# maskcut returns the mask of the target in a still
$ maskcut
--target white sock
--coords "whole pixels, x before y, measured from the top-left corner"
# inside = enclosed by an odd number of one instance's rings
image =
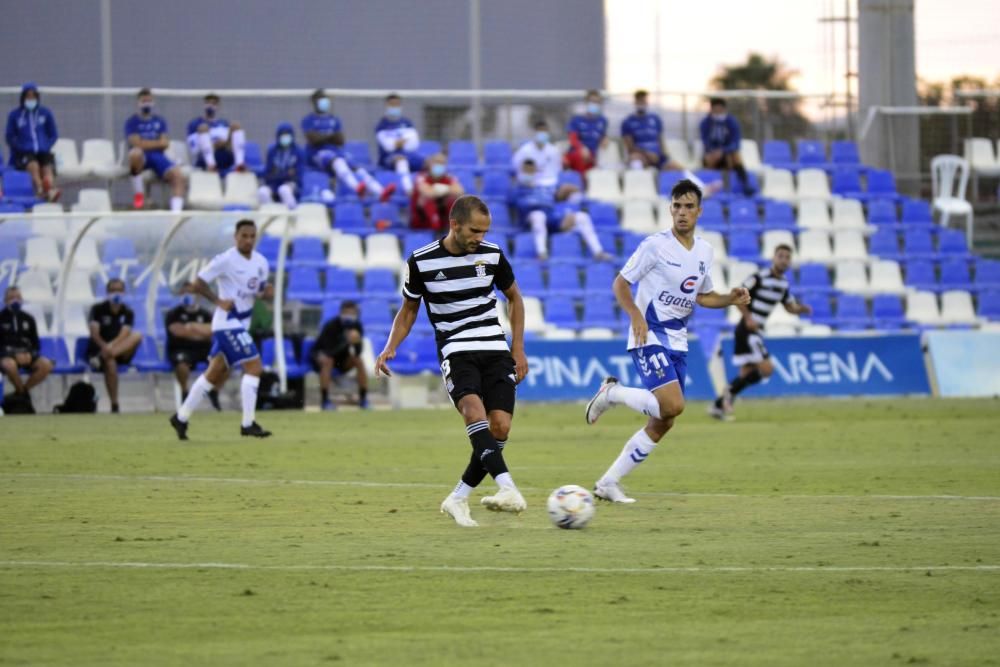
[[[547,222],[545,213],[537,210],[529,213],[527,217],[530,225],[533,236],[536,249],[536,254],[540,257],[544,257],[548,255],[547,246]]]
[[[339,157],[332,160],[332,165],[337,178],[344,182],[351,190],[357,190],[359,183],[354,173],[350,170],[349,166],[344,158]]]
[[[365,184],[367,189],[372,192],[376,196],[381,196],[384,190],[384,188],[380,182],[376,179],[366,170],[362,168],[358,168],[355,172],[356,175],[361,178]]]
[[[262,205],[270,203],[273,201],[273,193],[270,187],[265,185],[263,185],[258,188],[258,202]]]
[[[577,204],[582,202],[584,198],[583,193],[578,191],[575,191],[569,195],[566,201],[572,204]]]
[[[242,416],[241,426],[246,427],[251,426],[255,420],[255,413],[260,377],[244,374],[241,382]]]
[[[455,488],[451,495],[457,499],[465,499],[469,497],[474,487],[472,487],[460,480],[458,484]]]
[[[180,408],[177,413],[178,417],[181,422],[187,423],[194,411],[200,403],[214,387],[202,374],[194,383],[191,388],[187,397]]]
[[[704,192],[705,188],[705,183],[699,178],[692,171],[688,170],[684,170],[683,173],[684,176],[693,182]]]
[[[211,137],[208,132],[200,132],[197,138],[199,152],[201,155],[207,167],[215,169],[216,165],[215,155]]]
[[[598,484],[608,482],[617,483],[648,457],[656,446],[643,427],[628,440],[620,454],[599,481]]]
[[[604,252],[604,251],[593,225],[592,219],[587,212],[580,212],[574,213],[574,225],[590,251],[592,255],[597,255]]]
[[[629,168],[635,170],[641,170],[645,168],[643,162],[638,159],[634,159],[629,162]]]
[[[246,135],[244,130],[240,129],[231,132],[230,140],[234,156],[235,165],[243,165],[245,162],[245,155]]]
[[[395,164],[395,171],[400,175],[403,188],[407,195],[411,195],[413,190],[413,183],[410,171],[409,164],[407,159],[398,159]]]
[[[323,203],[328,204],[334,202],[335,198],[335,194],[328,188],[326,188],[321,191],[320,196]]]
[[[297,202],[292,184],[288,183],[285,183],[278,187],[278,195],[282,202],[290,209],[296,208]]]
[[[140,174],[132,175],[131,179],[133,188],[135,194],[144,194],[144,184],[141,172]]]
[[[516,487],[511,476],[509,472],[506,472],[499,475],[494,479],[501,488],[505,488],[516,489]]]
[[[645,389],[628,387],[615,383],[608,391],[608,399],[614,405],[624,405],[636,411],[648,416],[660,418],[659,404],[653,393]]]
[[[179,212],[183,211],[184,205],[184,198],[179,196],[172,196],[170,199],[170,204],[169,204],[171,212]]]

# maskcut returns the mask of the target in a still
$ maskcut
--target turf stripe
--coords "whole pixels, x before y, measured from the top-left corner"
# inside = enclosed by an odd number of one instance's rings
[[[137,481],[264,485],[300,485],[387,488],[409,488],[450,489],[448,485],[442,484],[407,482],[384,482],[353,480],[315,480],[213,477],[208,476],[164,475],[128,475],[49,473],[0,473],[0,478],[41,478],[86,481]],[[920,495],[910,494],[777,494],[690,492],[637,492],[632,495],[643,497],[710,498],[768,498],[791,499],[853,499],[974,501],[993,502],[1000,501],[1000,496],[937,494]],[[535,487],[518,487],[525,491],[540,492],[547,490]]]
[[[312,564],[294,565],[261,565],[242,563],[208,562],[181,563],[171,562],[99,561],[12,561],[0,561],[0,568],[51,568],[158,569],[180,569],[278,571],[374,571],[397,572],[445,572],[468,573],[498,572],[517,573],[583,573],[632,574],[683,573],[820,573],[885,572],[889,573],[926,572],[1000,572],[1000,565],[981,565],[959,566],[939,565],[917,566],[713,566],[624,568],[574,567],[516,567],[494,566],[417,566]]]

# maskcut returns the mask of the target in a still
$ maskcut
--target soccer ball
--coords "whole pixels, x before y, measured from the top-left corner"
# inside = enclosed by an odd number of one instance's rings
[[[547,501],[547,508],[550,518],[557,527],[564,529],[580,529],[587,525],[595,513],[595,505],[594,498],[590,491],[578,485],[565,485],[552,492]]]

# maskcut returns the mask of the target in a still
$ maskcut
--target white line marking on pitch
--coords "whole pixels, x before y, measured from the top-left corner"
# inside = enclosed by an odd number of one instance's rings
[[[643,574],[666,573],[803,573],[827,572],[838,573],[874,572],[1000,572],[1000,565],[948,566],[708,566],[676,567],[618,568],[583,567],[514,567],[492,566],[419,566],[311,564],[295,565],[260,565],[241,563],[207,562],[194,563],[107,561],[0,561],[0,568],[102,568],[125,569],[204,569],[262,571],[361,571],[482,573],[486,572],[511,573],[572,573]]]
[[[42,478],[87,481],[139,481],[263,485],[291,485],[336,486],[382,488],[415,488],[444,489],[452,487],[442,484],[407,482],[378,482],[355,480],[320,480],[233,478],[202,476],[168,475],[121,475],[54,473],[0,473],[2,478]],[[942,494],[922,495],[884,494],[754,494],[695,492],[634,492],[638,496],[685,498],[755,498],[852,500],[856,499],[909,500],[1000,501],[1000,496],[973,496]],[[546,489],[530,487],[519,487],[527,491],[545,491]]]

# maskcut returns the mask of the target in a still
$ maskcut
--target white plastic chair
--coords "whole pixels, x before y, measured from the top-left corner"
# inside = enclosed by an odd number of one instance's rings
[[[101,270],[102,264],[98,253],[96,240],[91,236],[87,236],[82,238],[75,252],[72,265],[72,269],[82,270],[88,273]]]
[[[932,189],[932,200],[933,210],[941,212],[940,224],[944,227],[948,226],[951,215],[966,216],[966,234],[969,247],[973,246],[973,207],[965,198],[969,175],[969,163],[960,157],[953,155],[938,155],[931,160]]]
[[[616,336],[615,332],[611,329],[604,327],[586,327],[580,331],[578,339],[583,340],[610,340],[615,338]]]
[[[73,207],[74,212],[112,212],[112,205],[110,195],[108,190],[103,188],[85,188],[80,190],[77,202]]]
[[[652,170],[627,170],[624,175],[624,198],[625,202],[636,201],[656,201],[659,197],[656,188],[654,173]]]
[[[623,208],[622,222],[621,225],[623,229],[640,233],[648,234],[660,231],[654,212],[653,203],[643,200],[629,200],[624,203]]]
[[[62,257],[55,237],[43,236],[26,239],[24,263],[27,268],[41,270],[53,275],[58,272],[62,264]]]
[[[689,169],[693,169],[701,166],[695,163],[692,153],[688,144],[684,139],[676,138],[667,138],[664,141],[667,154],[675,161]]]
[[[100,179],[111,180],[124,176],[127,172],[126,168],[116,160],[114,146],[111,141],[104,139],[88,139],[83,142],[80,166],[86,169],[86,173],[91,174]]]
[[[603,170],[620,171],[624,166],[622,158],[620,145],[617,139],[609,138],[606,145],[598,149],[596,165],[596,168]]]
[[[79,304],[91,304],[97,301],[96,297],[92,288],[89,271],[82,269],[74,269],[70,271],[67,281],[65,295],[66,303]]]
[[[800,234],[799,239],[799,249],[795,260],[799,263],[806,263],[810,262],[823,263],[828,265],[832,263],[833,259],[829,236],[825,231],[812,229],[807,229]]]
[[[193,171],[189,179],[188,203],[191,208],[206,210],[218,210],[222,209],[224,202],[221,180],[217,172]]]
[[[868,294],[870,291],[870,287],[865,263],[857,260],[838,261],[835,267],[835,274],[834,287],[839,291],[856,294]]]
[[[713,288],[715,292],[724,294],[729,292],[730,288],[721,264],[717,261],[711,265],[710,272],[710,276],[713,284]]]
[[[758,271],[757,265],[751,262],[739,261],[735,262],[730,262],[728,269],[728,284],[730,288],[740,286],[745,280]]]
[[[831,198],[829,183],[825,172],[820,169],[809,168],[798,171],[798,186],[796,192],[796,198],[799,200],[816,200],[829,201]]]
[[[366,240],[367,251],[366,256],[366,267],[371,268],[384,268],[397,271],[403,263],[398,239],[395,235],[388,233],[379,233],[369,235]]]
[[[835,231],[833,239],[834,257],[837,261],[846,260],[860,260],[865,261],[869,258],[863,235],[861,231],[853,229],[839,229]]]
[[[902,295],[906,293],[906,289],[903,280],[900,266],[898,262],[891,260],[879,260],[872,262],[870,280],[872,293]]]
[[[361,271],[366,268],[366,264],[360,236],[354,234],[338,233],[332,233],[330,239],[327,260],[328,264],[345,268],[356,271]]]
[[[726,264],[729,260],[723,235],[719,232],[708,230],[697,231],[697,236],[699,236],[712,247],[714,252],[713,263],[713,267],[718,264]]]
[[[800,228],[807,229],[817,229],[831,231],[831,222],[829,208],[827,202],[822,200],[807,200],[799,201],[797,223]]]
[[[28,304],[35,304],[39,306],[51,306],[54,302],[54,293],[51,280],[48,271],[43,269],[29,269],[18,276],[17,284],[21,291],[24,301]]]
[[[282,203],[273,202],[264,204],[259,207],[259,213],[275,216],[277,218],[270,222],[264,230],[264,234],[267,236],[281,237],[287,224],[287,216],[289,209]],[[259,222],[262,226],[268,218],[263,218]],[[329,237],[329,229],[326,234],[323,238]]]
[[[763,177],[764,181],[762,194],[765,198],[776,199],[782,201],[795,203],[797,196],[792,173],[788,170],[782,169],[765,169]]]
[[[942,320],[945,324],[974,325],[978,323],[978,319],[975,313],[970,293],[963,290],[949,290],[941,294],[941,312]]]
[[[56,164],[56,171],[60,180],[71,181],[81,180],[87,177],[89,171],[80,164],[77,147],[75,140],[68,138],[60,138],[54,144],[52,150]]]
[[[175,165],[179,167],[184,175],[187,176],[193,171],[189,159],[187,146],[185,142],[180,140],[175,139],[170,141],[165,154]]]
[[[37,334],[44,337],[50,335],[50,328],[48,324],[44,307],[39,302],[26,302],[23,306],[24,311],[35,318]],[[24,290],[22,286],[22,297],[24,294]]]
[[[609,170],[597,169],[591,169],[587,175],[587,196],[588,198],[620,205],[623,199],[622,191],[617,172]]]
[[[300,203],[295,210],[296,220],[293,236],[297,238],[302,237],[313,237],[325,240],[329,238],[331,231],[329,212],[324,204],[312,202]]]
[[[741,139],[740,148],[740,155],[744,166],[746,170],[755,174],[761,173],[763,166],[758,145],[756,141],[752,139]]]
[[[837,199],[833,201],[833,226],[837,229],[865,229],[867,225],[861,203],[857,200],[853,199]]]
[[[768,230],[763,233],[762,240],[762,249],[761,253],[762,257],[769,258],[773,257],[776,248],[780,245],[787,245],[794,249],[795,247],[795,242],[793,234],[787,230]]]
[[[523,297],[525,312],[524,330],[527,332],[538,333],[543,333],[549,328],[545,321],[542,306],[540,300],[536,297]]]
[[[942,324],[942,320],[936,295],[932,292],[924,291],[915,291],[908,295],[906,306],[906,319],[927,326],[938,326]]]
[[[67,237],[68,231],[68,226],[65,218],[37,218],[33,217],[31,221],[31,230],[33,235],[38,236],[48,236],[61,240]],[[45,215],[63,213],[64,211],[62,205],[58,203],[43,203],[32,206],[32,213]]]
[[[245,172],[230,171],[225,178],[225,193],[223,199],[223,205],[246,206],[255,210],[259,204],[257,191],[258,187],[256,174]]]

